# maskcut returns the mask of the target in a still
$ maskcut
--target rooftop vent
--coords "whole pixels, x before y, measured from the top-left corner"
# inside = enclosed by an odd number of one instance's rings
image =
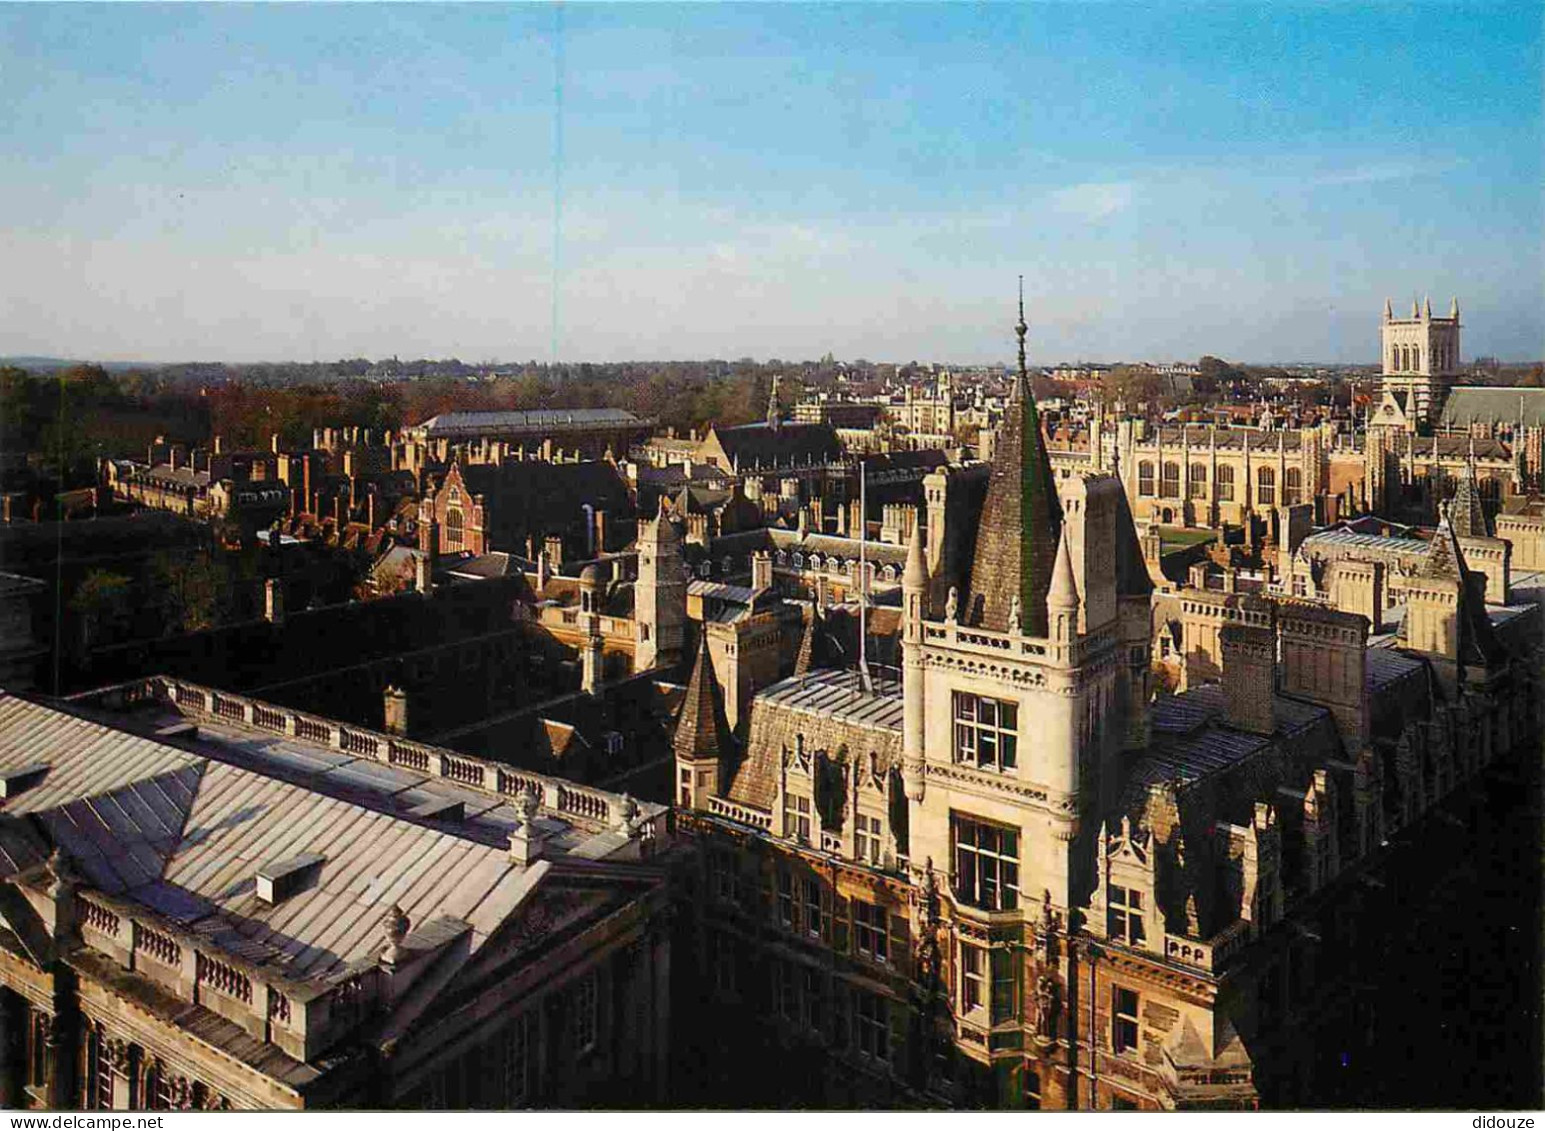
[[[465,819],[465,801],[453,798],[433,798],[410,809],[407,815],[413,818],[444,821],[461,821]]]
[[[38,762],[29,764],[18,768],[0,771],[0,798],[13,798],[30,789],[43,780],[50,768],[50,764]]]
[[[283,861],[262,865],[256,874],[256,890],[259,900],[269,904],[277,904],[302,891],[314,886],[325,858],[321,854],[305,853]]]

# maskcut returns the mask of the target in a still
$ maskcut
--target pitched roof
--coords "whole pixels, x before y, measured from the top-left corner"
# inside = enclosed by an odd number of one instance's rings
[[[464,411],[441,413],[422,422],[417,428],[431,437],[438,438],[531,434],[587,429],[646,427],[648,423],[627,410],[613,408],[576,408],[562,409],[515,411]]]
[[[807,462],[823,462],[837,457],[842,450],[834,428],[825,424],[781,423],[775,427],[763,422],[711,429],[710,442],[716,440],[737,470],[761,466],[769,468]]]
[[[1468,537],[1491,537],[1491,531],[1477,481],[1473,461],[1468,461],[1459,480],[1450,504],[1449,517],[1455,534]]]
[[[1465,427],[1472,423],[1516,423],[1521,419],[1526,427],[1545,426],[1545,388],[1459,386],[1450,390],[1444,403],[1439,422],[1440,427]]]

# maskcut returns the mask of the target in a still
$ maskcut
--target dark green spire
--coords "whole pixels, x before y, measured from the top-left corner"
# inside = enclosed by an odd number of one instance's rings
[[[1015,599],[1019,600],[1021,629],[1028,635],[1044,636],[1047,632],[1046,597],[1055,563],[1062,515],[1026,367],[1025,342],[1028,327],[1025,323],[1021,277],[1017,332],[1019,365],[1015,385],[996,444],[989,484],[976,541],[969,587],[962,613],[962,623],[1002,631],[1008,628]]]

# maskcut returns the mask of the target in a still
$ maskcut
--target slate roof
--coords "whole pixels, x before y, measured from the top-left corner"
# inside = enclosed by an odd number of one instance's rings
[[[834,757],[844,746],[852,758],[875,754],[877,763],[887,768],[900,763],[903,701],[899,695],[863,692],[856,672],[825,669],[786,679],[765,688],[753,700],[745,753],[733,770],[725,794],[733,801],[770,813],[775,803],[784,749],[793,750],[801,740],[810,752],[825,750]]]
[[[616,532],[618,521],[635,517],[627,485],[610,462],[598,461],[568,463],[528,460],[491,464],[456,464],[467,493],[483,496],[488,549],[523,550],[528,534],[540,538],[560,532],[579,532],[584,526],[583,504],[607,512],[610,531]]]
[[[1439,427],[1463,428],[1472,423],[1497,424],[1517,423],[1521,418],[1527,427],[1545,426],[1545,388],[1458,386],[1449,391],[1440,414]]]
[[[717,682],[709,659],[707,638],[704,634],[678,715],[672,745],[678,758],[693,759],[722,758],[732,753],[730,734]]]
[[[781,423],[775,427],[763,422],[712,429],[708,443],[715,440],[737,470],[742,471],[759,467],[770,469],[797,463],[820,463],[837,458],[841,453],[841,446],[834,429],[825,424]]]
[[[1047,623],[1046,600],[1061,529],[1061,508],[1033,397],[1022,373],[997,440],[989,482],[977,534],[968,584],[963,590],[962,623],[1000,631],[1007,629],[1013,603],[1018,598],[1025,633],[1045,636]]]

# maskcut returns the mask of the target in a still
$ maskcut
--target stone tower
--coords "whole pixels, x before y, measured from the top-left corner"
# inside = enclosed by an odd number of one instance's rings
[[[1391,303],[1387,301],[1381,326],[1382,390],[1407,396],[1408,410],[1416,421],[1436,419],[1450,384],[1459,371],[1461,326],[1458,300],[1454,298],[1448,317],[1434,317],[1429,301],[1419,304],[1413,300],[1410,318],[1396,318]]]
[[[1135,544],[1135,531],[1119,539],[1119,522],[1131,523],[1118,481],[1108,476],[1076,476],[1058,497],[1023,363],[1025,324],[1020,310],[1020,376],[994,461],[974,545],[955,567],[940,557],[940,577],[932,578],[922,540],[914,531],[902,580],[903,766],[913,862],[951,869],[959,902],[988,911],[1027,909],[1047,895],[1055,908],[1068,908],[1092,873],[1092,839],[1082,834],[1126,737],[1125,639],[1119,557]],[[1147,597],[1134,606],[1146,646]],[[950,595],[946,602],[927,599],[942,586]]]
[[[673,523],[664,513],[662,505],[661,514],[643,526],[638,539],[638,572],[634,587],[636,632],[635,671],[642,671],[658,667],[673,667],[682,662],[687,589],[679,535]]]

